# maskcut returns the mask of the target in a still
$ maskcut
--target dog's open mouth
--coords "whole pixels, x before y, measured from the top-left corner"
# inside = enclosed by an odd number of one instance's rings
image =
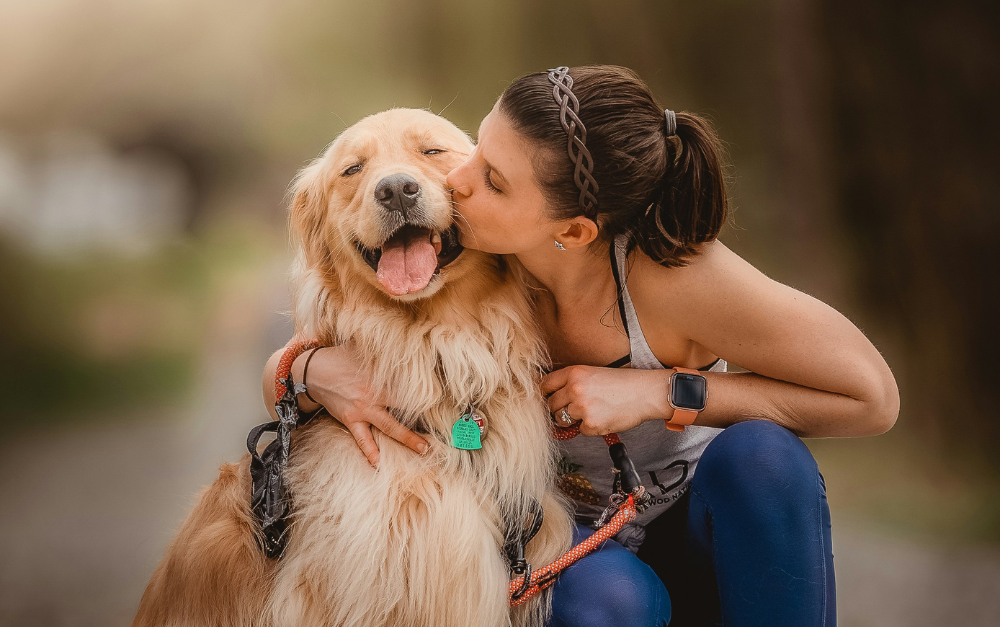
[[[442,268],[456,259],[463,249],[458,240],[458,233],[455,225],[442,232],[414,225],[404,225],[385,241],[380,248],[370,249],[357,242],[355,244],[364,260],[376,273],[377,279],[389,293],[398,296],[418,292],[426,288],[432,277],[438,274]]]

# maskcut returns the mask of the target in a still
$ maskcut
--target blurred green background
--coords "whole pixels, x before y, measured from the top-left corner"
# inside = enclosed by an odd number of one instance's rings
[[[521,74],[558,65],[614,62],[637,70],[665,106],[710,115],[731,151],[735,213],[721,240],[770,276],[828,302],[858,324],[893,366],[903,399],[896,428],[876,438],[809,441],[830,486],[842,625],[1000,625],[1000,421],[998,415],[1000,196],[1000,9],[988,2],[765,0],[754,2],[451,0],[313,1],[0,0],[0,396],[0,490],[0,625],[127,624],[154,564],[199,486],[211,480],[220,461],[237,459],[246,429],[265,418],[258,391],[263,361],[288,338],[286,274],[289,259],[282,195],[296,171],[348,125],[365,115],[393,106],[430,107],[472,133],[506,84]]]

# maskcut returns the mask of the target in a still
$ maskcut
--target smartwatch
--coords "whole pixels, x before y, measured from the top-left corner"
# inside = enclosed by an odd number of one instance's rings
[[[687,368],[675,367],[668,381],[669,391],[669,401],[673,411],[672,415],[665,419],[665,424],[668,429],[674,431],[683,431],[685,426],[693,423],[699,412],[705,409],[707,401],[707,379],[696,370]]]

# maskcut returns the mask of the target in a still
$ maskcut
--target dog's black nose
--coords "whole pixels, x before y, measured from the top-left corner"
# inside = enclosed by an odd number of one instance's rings
[[[374,194],[376,201],[389,210],[399,212],[404,214],[416,204],[421,192],[418,182],[412,177],[406,174],[394,174],[384,178],[377,183]]]

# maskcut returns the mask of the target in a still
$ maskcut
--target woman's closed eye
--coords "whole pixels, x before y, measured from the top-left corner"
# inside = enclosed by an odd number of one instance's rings
[[[501,193],[501,190],[496,187],[493,183],[490,176],[491,172],[489,169],[484,171],[484,176],[485,186],[491,191],[495,193]]]

